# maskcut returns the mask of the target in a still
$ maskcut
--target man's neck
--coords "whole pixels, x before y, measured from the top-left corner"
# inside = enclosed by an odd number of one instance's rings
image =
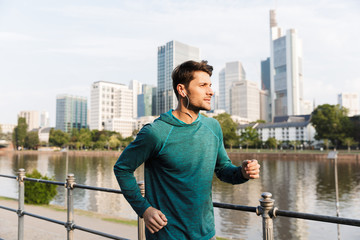
[[[172,112],[175,117],[180,120],[188,124],[190,124],[194,122],[197,118],[199,114],[199,111],[192,111],[188,109],[181,105],[177,105],[179,106]]]

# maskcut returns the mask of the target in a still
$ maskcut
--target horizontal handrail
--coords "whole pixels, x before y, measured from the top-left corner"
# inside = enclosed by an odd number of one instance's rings
[[[11,179],[15,179],[18,177],[14,176],[6,175],[0,174],[0,177],[11,178]]]
[[[237,205],[224,203],[213,202],[213,206],[216,207],[226,209],[236,210],[243,211],[251,212],[255,212],[257,211],[257,207],[253,207],[241,205]]]
[[[76,184],[77,183],[73,184],[73,187],[76,188],[86,189],[91,190],[95,190],[99,191],[115,193],[121,194],[124,193],[120,190],[108,188],[99,187],[95,187],[86,185]]]
[[[319,221],[323,222],[334,223],[345,225],[348,225],[360,227],[360,220],[356,219],[343,218],[334,216],[319,215],[306,213],[296,212],[291,211],[274,209],[272,215],[276,217],[279,216],[297,218],[309,220]]]
[[[50,184],[56,185],[65,186],[65,183],[63,182],[59,182],[47,180],[39,179],[24,177],[24,180],[27,181],[36,182]]]

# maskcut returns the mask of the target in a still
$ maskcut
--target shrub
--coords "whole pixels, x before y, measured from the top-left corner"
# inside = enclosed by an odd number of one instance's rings
[[[49,204],[50,201],[56,196],[57,192],[57,185],[41,183],[39,182],[35,182],[25,181],[25,203],[36,204]],[[42,176],[36,169],[31,173],[26,173],[25,177],[47,180],[55,180],[52,178],[50,178],[45,175],[46,176]]]

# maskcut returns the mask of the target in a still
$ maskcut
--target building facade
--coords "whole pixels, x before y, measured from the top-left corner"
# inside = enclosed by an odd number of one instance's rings
[[[291,29],[287,30],[286,35],[282,35],[281,28],[277,26],[275,10],[271,10],[270,13],[270,82],[271,108],[272,119],[276,116],[295,115],[302,114],[303,88],[302,52],[302,42],[298,37],[295,29]]]
[[[157,61],[158,65],[157,74],[157,88],[156,111],[156,115],[160,115],[161,113],[169,111],[171,109],[175,109],[177,105],[177,99],[175,94],[174,94],[171,75],[174,68],[180,64],[184,62],[189,60],[200,61],[200,49],[177,41],[171,41],[162,46],[158,47]]]
[[[237,82],[246,80],[246,74],[241,62],[237,61],[233,62],[227,62],[225,68],[221,69],[219,73],[219,109],[224,109],[227,113],[231,113],[231,108],[230,104],[231,104],[230,94],[230,90],[232,86],[233,82]]]
[[[91,89],[90,126],[91,131],[94,129],[101,130],[105,129],[105,123],[110,119],[118,118],[129,119],[133,119],[133,91],[129,89],[126,85],[115,83],[103,81],[97,81],[92,84]]]
[[[153,96],[154,88],[152,85],[148,85],[144,84],[142,87],[142,94],[139,94],[138,97],[138,117],[148,116],[152,116],[153,114]]]
[[[259,124],[255,128],[259,135],[261,141],[265,142],[270,138],[274,138],[279,141],[286,142],[297,141],[305,145],[313,145],[316,143],[315,136],[315,128],[311,125],[310,120],[311,115],[299,115],[295,116],[285,116],[282,118],[277,120],[275,119],[273,123]],[[248,126],[252,126],[255,124],[248,124],[244,125],[238,125],[237,134],[241,135],[241,134]]]
[[[246,80],[238,81],[233,82],[230,91],[230,114],[233,115],[248,119],[251,121],[255,121],[260,119],[260,98],[258,85],[254,82]]]
[[[341,107],[348,109],[348,116],[351,117],[359,114],[359,97],[357,93],[341,93],[339,94],[338,95],[338,103],[340,106]]]
[[[18,118],[20,117],[25,118],[26,122],[28,126],[28,129],[26,130],[31,131],[33,129],[39,128],[40,123],[39,120],[39,112],[37,111],[22,111],[18,114]]]
[[[131,80],[129,85],[129,89],[131,89],[133,93],[133,118],[137,118],[138,116],[138,95],[141,94],[142,94],[142,83],[136,80]]]
[[[76,129],[80,130],[82,128],[87,128],[87,98],[83,97],[68,95],[58,95],[56,101],[56,124],[55,129],[59,129],[64,132],[71,133],[72,129]]]

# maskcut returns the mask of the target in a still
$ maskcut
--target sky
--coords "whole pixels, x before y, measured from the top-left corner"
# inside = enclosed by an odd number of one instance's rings
[[[297,30],[298,37],[303,40],[303,64],[304,98],[315,102],[316,105],[327,103],[336,104],[338,94],[343,92],[360,93],[360,1],[354,0],[304,0],[300,1],[290,0],[222,0],[76,0],[31,0],[0,0],[0,124],[16,124],[19,111],[49,111],[51,126],[55,126],[56,95],[65,94],[87,97],[90,108],[90,88],[93,83],[101,80],[129,85],[130,80],[134,79],[146,84],[157,85],[157,48],[173,40],[200,48],[201,58],[209,61],[214,67],[212,79],[214,90],[218,91],[218,74],[227,62],[238,61],[242,62],[248,80],[260,83],[261,72],[259,63],[270,55],[269,24],[269,9],[277,9],[277,22],[284,32],[292,27]]]

